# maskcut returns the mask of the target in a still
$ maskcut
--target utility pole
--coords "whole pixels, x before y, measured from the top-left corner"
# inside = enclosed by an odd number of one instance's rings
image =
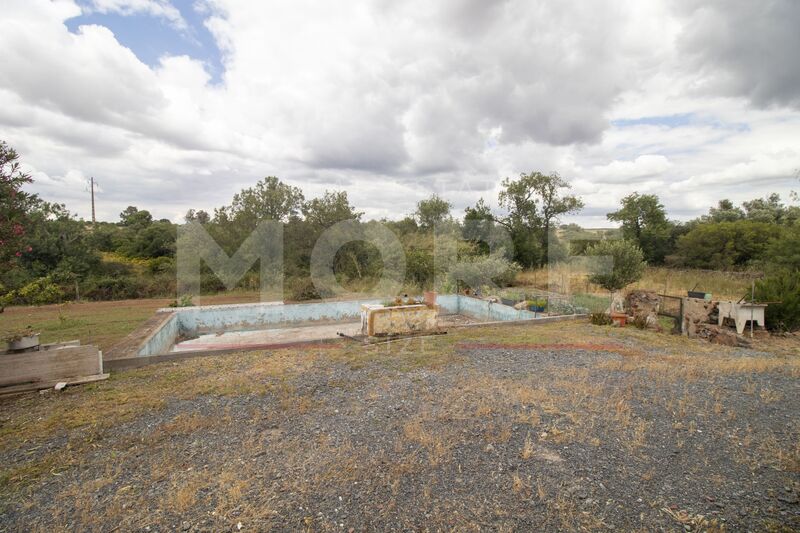
[[[92,225],[94,226],[96,222],[95,209],[94,187],[94,178],[92,177],[90,178],[91,190],[91,196],[92,218]]]

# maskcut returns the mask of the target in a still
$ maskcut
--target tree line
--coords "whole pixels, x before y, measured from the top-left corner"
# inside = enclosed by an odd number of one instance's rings
[[[503,180],[494,210],[484,198],[464,210],[463,217],[452,217],[453,204],[435,194],[417,204],[414,212],[399,220],[368,221],[351,203],[346,191],[326,191],[321,197],[307,198],[301,189],[269,176],[235,194],[229,203],[209,212],[191,209],[184,220],[200,222],[223,249],[231,256],[262,220],[274,220],[284,223],[285,294],[294,300],[320,297],[309,276],[311,251],[320,235],[339,221],[354,220],[361,224],[383,223],[397,235],[406,253],[406,282],[410,288],[430,288],[437,273],[433,251],[436,226],[455,226],[463,237],[457,248],[460,259],[474,264],[474,274],[510,284],[519,268],[532,269],[588,252],[598,241],[620,238],[639,249],[646,264],[715,269],[755,269],[796,273],[800,268],[800,206],[784,204],[777,193],[736,205],[723,199],[705,215],[688,222],[672,221],[656,195],[633,193],[623,198],[618,209],[608,214],[608,220],[619,224],[619,230],[589,231],[575,224],[562,224],[563,216],[579,213],[584,204],[560,175],[533,172]],[[89,224],[71,214],[64,205],[51,203],[22,190],[32,179],[20,170],[18,153],[0,141],[0,304],[35,304],[74,298],[111,299],[175,295],[176,224],[166,219],[157,220],[146,210],[131,206],[121,212],[118,221]],[[334,270],[341,283],[357,292],[380,276],[383,266],[379,251],[364,241],[347,243],[335,256]],[[491,226],[504,228],[513,246],[494,256],[491,269],[485,259],[491,255],[484,228]],[[206,268],[202,277],[201,290],[209,293],[225,289],[220,280]],[[258,289],[257,270],[253,270],[240,281],[241,288]]]

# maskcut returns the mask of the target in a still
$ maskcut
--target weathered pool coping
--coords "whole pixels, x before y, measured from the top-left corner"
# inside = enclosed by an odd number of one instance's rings
[[[325,323],[334,323],[360,316],[361,304],[379,304],[381,300],[370,299],[287,304],[272,302],[159,309],[156,315],[110,351],[110,357],[105,358],[106,367],[113,370],[138,367],[159,362],[176,360],[198,356],[223,354],[253,350],[276,349],[302,345],[325,344],[335,340],[312,340],[224,349],[169,352],[170,348],[180,336],[231,330],[263,329],[270,326],[290,327],[294,325],[309,325]],[[587,315],[567,315],[551,317],[538,317],[535,313],[525,310],[518,310],[502,304],[461,295],[440,295],[436,300],[443,314],[463,314],[485,321],[477,323],[447,327],[449,329],[503,325],[529,325],[576,319]]]

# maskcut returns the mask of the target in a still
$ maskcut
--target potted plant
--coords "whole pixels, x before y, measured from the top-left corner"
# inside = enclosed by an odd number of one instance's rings
[[[547,304],[547,300],[543,298],[539,298],[537,299],[528,301],[529,310],[535,312],[544,312],[546,308]]]
[[[587,250],[586,255],[597,259],[595,266],[596,271],[589,277],[589,281],[604,288],[610,292],[611,304],[608,313],[615,324],[625,327],[627,320],[627,313],[620,307],[615,307],[614,292],[622,289],[628,285],[641,279],[646,266],[642,250],[634,243],[623,240],[606,240],[598,242]]]
[[[508,306],[513,307],[517,302],[517,300],[511,298],[501,297],[500,299],[502,304]]]
[[[21,330],[11,332],[5,335],[3,339],[7,345],[7,349],[11,351],[16,351],[33,348],[39,346],[40,342],[39,337],[39,333],[34,332],[30,326]]]
[[[519,293],[515,292],[508,292],[500,298],[502,304],[512,307],[522,300],[525,300]]]

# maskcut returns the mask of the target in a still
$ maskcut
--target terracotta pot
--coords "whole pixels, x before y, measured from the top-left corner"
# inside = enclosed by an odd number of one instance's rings
[[[432,307],[436,305],[437,293],[436,291],[425,291],[424,294],[424,302],[428,307]]]
[[[627,320],[627,314],[623,313],[615,312],[611,312],[610,316],[614,324],[622,327],[626,326]]]

